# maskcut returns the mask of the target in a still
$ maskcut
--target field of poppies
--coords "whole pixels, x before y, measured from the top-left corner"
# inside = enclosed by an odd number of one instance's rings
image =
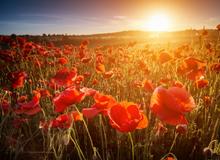
[[[220,159],[220,46],[220,24],[217,28],[219,34],[217,39],[208,40],[209,33],[206,29],[200,32],[198,43],[179,44],[178,46],[164,45],[159,47],[149,44],[139,45],[136,41],[119,45],[90,47],[90,41],[84,39],[79,46],[69,44],[57,46],[52,43],[38,43],[26,38],[13,35],[0,37],[0,159],[49,159],[110,160],[185,160]]]

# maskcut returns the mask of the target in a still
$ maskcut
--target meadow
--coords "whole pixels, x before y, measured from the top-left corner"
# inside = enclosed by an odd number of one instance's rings
[[[35,36],[0,36],[0,156],[0,160],[13,159],[43,159],[108,160],[187,160],[220,159],[220,44],[220,25],[214,30],[194,30],[172,33],[151,34],[136,31],[86,36],[51,35]]]

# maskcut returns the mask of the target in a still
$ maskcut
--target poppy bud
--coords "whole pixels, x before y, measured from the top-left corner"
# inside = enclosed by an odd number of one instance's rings
[[[209,96],[205,96],[204,95],[203,100],[206,106],[209,106],[211,103],[211,97]]]
[[[178,124],[176,127],[176,132],[181,134],[185,134],[187,130],[187,125],[185,124]]]
[[[196,81],[196,87],[199,88],[203,88],[208,86],[209,81],[204,79],[200,79]]]

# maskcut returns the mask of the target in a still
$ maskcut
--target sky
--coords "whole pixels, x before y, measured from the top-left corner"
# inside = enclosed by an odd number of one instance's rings
[[[48,34],[90,34],[112,32],[128,30],[149,30],[147,28],[149,17],[159,13],[169,18],[169,26],[168,31],[184,30],[192,28],[195,29],[200,29],[204,26],[207,28],[215,28],[216,25],[220,23],[220,0],[0,0],[0,34],[28,34],[37,35],[45,33]]]

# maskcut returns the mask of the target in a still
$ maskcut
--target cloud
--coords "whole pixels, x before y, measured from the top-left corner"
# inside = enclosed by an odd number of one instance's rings
[[[123,20],[127,18],[126,16],[115,16],[112,18],[116,19]]]
[[[56,24],[61,21],[63,20],[63,18],[59,16],[50,15],[46,14],[19,14],[15,16],[13,15],[7,15],[3,18],[0,19],[0,21],[1,23],[12,24],[14,23],[19,24],[19,23],[26,24]]]

